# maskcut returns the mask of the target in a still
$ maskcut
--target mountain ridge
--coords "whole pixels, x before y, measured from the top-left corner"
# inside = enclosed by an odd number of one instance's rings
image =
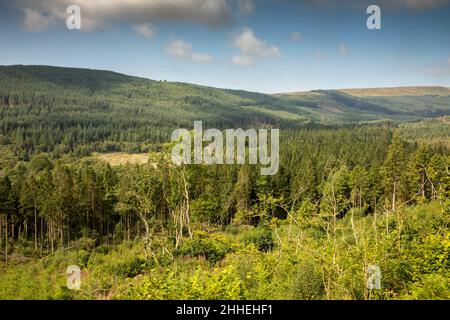
[[[362,97],[367,96],[371,97],[386,96],[394,96],[437,95],[450,96],[450,87],[440,86],[426,86],[422,85],[412,86],[375,87],[357,88],[349,88],[323,89],[319,88],[310,90],[300,91],[285,92],[269,93],[265,93],[257,91],[249,91],[241,89],[237,89],[221,87],[216,87],[188,82],[170,81],[153,79],[141,76],[129,75],[125,73],[103,69],[89,68],[69,67],[46,65],[32,65],[17,64],[13,65],[0,65],[0,68],[50,68],[55,70],[68,71],[88,71],[114,75],[122,77],[140,79],[140,80],[157,81],[176,84],[182,84],[214,89],[230,91],[237,91],[267,95],[271,96],[286,95],[305,95],[312,94],[317,91],[336,91],[356,96]]]
[[[4,105],[32,105],[37,103],[32,99],[52,100],[46,105],[58,102],[59,107],[77,105],[76,99],[83,100],[88,105],[108,105],[112,111],[122,109],[144,110],[145,115],[163,122],[170,124],[186,124],[198,119],[211,119],[211,124],[220,127],[234,125],[270,125],[287,126],[308,123],[336,124],[343,123],[355,123],[385,120],[401,121],[450,115],[450,88],[430,86],[326,90],[314,90],[306,92],[270,94],[231,89],[225,89],[179,82],[172,82],[125,75],[117,72],[104,70],[42,66],[12,65],[14,66],[0,66],[0,102]],[[183,119],[173,119],[174,113]],[[104,108],[99,111],[104,112],[108,108]],[[447,90],[449,95],[443,95]]]
[[[0,145],[14,146],[14,153],[19,154],[25,150],[29,153],[57,151],[63,153],[72,151],[87,155],[90,151],[109,152],[118,151],[143,152],[170,140],[172,131],[179,128],[192,128],[194,121],[203,120],[204,127],[221,129],[236,128],[256,128],[273,127],[282,129],[297,128],[303,126],[340,126],[350,124],[403,122],[450,115],[450,100],[448,96],[429,95],[415,96],[356,96],[337,90],[315,90],[305,94],[284,94],[272,95],[241,90],[221,89],[184,83],[151,80],[103,70],[38,66],[17,66],[0,66]],[[26,152],[22,158],[27,159]]]

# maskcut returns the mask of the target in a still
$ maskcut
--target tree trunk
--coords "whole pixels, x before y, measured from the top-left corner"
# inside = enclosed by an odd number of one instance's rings
[[[37,214],[36,203],[35,201],[34,208],[34,243],[35,251],[37,251]]]
[[[193,235],[191,230],[190,223],[190,204],[189,193],[187,188],[187,184],[185,176],[183,171],[182,179],[183,178],[184,189],[186,205],[185,206],[185,217],[187,225],[189,237],[192,238]]]
[[[395,211],[396,209],[396,189],[397,181],[394,181],[393,187],[392,202],[392,211]]]
[[[422,173],[421,178],[421,189],[422,199],[425,200],[425,177],[424,173]]]
[[[53,222],[50,222],[50,234],[51,250],[53,254],[54,251],[54,227]]]
[[[8,263],[8,216],[6,216],[6,224],[5,245],[6,245],[5,252],[5,260],[7,265]]]
[[[69,248],[70,244],[70,217],[68,213],[67,218],[67,245]]]
[[[1,216],[0,221],[0,251],[2,250],[3,246],[3,219]]]
[[[44,231],[43,233],[44,227],[43,222],[43,218],[41,218],[40,221],[40,240],[41,252],[41,256],[43,252],[44,238]]]
[[[12,242],[13,242],[15,237],[14,226],[14,218],[12,215],[11,220],[11,234]]]

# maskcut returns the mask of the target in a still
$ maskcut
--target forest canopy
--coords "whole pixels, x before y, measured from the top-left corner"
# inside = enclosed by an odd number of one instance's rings
[[[450,295],[450,171],[450,152],[449,99],[445,96],[362,97],[339,91],[322,91],[309,95],[286,94],[268,95],[141,79],[104,71],[42,67],[11,66],[0,69],[0,299],[448,299]],[[273,176],[261,176],[259,165],[174,165],[170,160],[170,132],[177,127],[188,128],[201,117],[209,128],[281,128],[279,172]],[[91,155],[93,151],[146,153],[148,163],[112,165]],[[82,291],[68,290],[64,270],[74,264],[82,268]],[[369,266],[379,266],[382,274],[382,287],[372,290],[367,287]]]

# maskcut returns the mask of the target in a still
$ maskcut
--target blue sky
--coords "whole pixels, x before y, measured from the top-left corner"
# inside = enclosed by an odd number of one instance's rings
[[[426,85],[450,86],[450,0],[393,0],[389,1],[323,0],[318,1],[258,0],[112,0],[108,2],[91,0],[20,0],[16,1],[0,1],[0,64],[38,64],[103,69],[159,80],[179,81],[226,88],[232,88],[271,93],[318,89]],[[67,30],[65,20],[68,15],[64,12],[69,4],[77,4],[81,9],[81,30]],[[368,30],[366,26],[368,4],[378,4],[381,8],[382,30]]]

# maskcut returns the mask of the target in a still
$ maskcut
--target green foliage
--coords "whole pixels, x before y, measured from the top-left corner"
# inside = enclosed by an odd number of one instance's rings
[[[319,267],[315,264],[311,262],[305,262],[302,264],[296,265],[296,271],[293,277],[291,286],[290,291],[292,295],[292,299],[299,300],[318,300],[324,298],[325,291],[321,272]]]
[[[223,259],[227,253],[231,252],[232,249],[229,244],[223,236],[217,235],[209,235],[203,232],[197,232],[194,236],[194,238],[185,240],[180,247],[176,250],[175,254],[180,256],[197,257],[203,257],[210,262],[215,263]]]
[[[271,251],[260,251],[253,243],[243,246],[242,239],[246,234],[265,229],[251,229],[244,232],[241,226],[237,234],[216,232],[211,234],[196,232],[193,240],[186,240],[181,248],[189,255],[209,256],[216,264],[186,259],[185,255],[176,256],[173,262],[163,267],[159,267],[144,257],[142,244],[127,242],[120,245],[104,246],[91,250],[89,256],[86,250],[59,251],[42,262],[26,261],[1,270],[0,298],[71,299],[117,298],[122,299],[378,299],[449,299],[449,267],[448,263],[449,235],[441,232],[447,230],[448,217],[436,202],[400,210],[399,215],[365,216],[355,216],[352,224],[350,218],[339,220],[336,226],[336,241],[329,241],[326,236],[318,238],[307,231],[309,227],[284,224],[277,226],[276,247]],[[82,264],[82,290],[78,292],[68,291],[64,287],[66,266],[86,261],[88,256],[87,263]],[[367,275],[364,271],[369,263],[380,265],[382,276],[382,289],[369,294],[365,288]],[[386,223],[404,221],[401,234],[395,225],[386,232]],[[221,254],[220,262],[215,259]],[[225,248],[234,248],[230,252]]]
[[[450,280],[449,276],[435,275],[433,274],[424,276],[421,280],[413,285],[411,289],[411,293],[403,297],[407,299],[422,300],[448,300],[450,296]]]
[[[127,287],[123,288],[121,293],[117,294],[117,298],[124,299],[194,299],[199,300],[203,299],[214,300],[233,300],[245,298],[245,289],[243,285],[243,281],[237,276],[233,267],[229,266],[222,269],[217,268],[207,273],[200,269],[196,270],[193,275],[185,275],[178,277],[168,269],[165,276],[155,272],[153,272],[148,276],[136,280]]]
[[[145,260],[141,258],[137,257],[134,257],[136,258],[115,264],[110,267],[110,270],[112,273],[124,278],[134,277],[141,273],[142,273],[142,271],[148,268],[148,267]]]
[[[203,222],[215,223],[220,222],[220,208],[219,204],[215,201],[211,199],[203,198],[199,198],[192,201],[191,206],[191,213],[194,221]]]
[[[390,119],[401,120],[410,120],[422,117],[435,117],[449,115],[450,109],[448,97],[427,95],[419,96],[372,97],[357,97],[335,91],[318,91],[308,94],[270,95],[243,91],[227,90],[181,83],[149,80],[106,71],[40,66],[0,66],[0,144],[12,148],[17,159],[28,161],[30,155],[43,152],[62,154],[71,153],[79,157],[88,155],[91,151],[106,152],[120,151],[143,152],[156,149],[158,144],[168,141],[173,130],[180,127],[191,127],[194,120],[202,119],[211,127],[220,128],[243,127],[267,125],[288,128],[298,127],[310,123],[332,124],[355,123]]]
[[[0,298],[59,299],[108,299],[115,298],[180,299],[353,299],[448,298],[449,252],[449,150],[443,145],[405,140],[398,130],[376,125],[357,125],[338,127],[310,127],[282,130],[279,174],[269,177],[260,177],[258,165],[173,166],[164,147],[150,154],[148,164],[112,166],[98,160],[69,155],[61,156],[54,152],[33,154],[27,163],[10,157],[7,152],[0,155],[7,165],[0,170],[0,265]],[[141,103],[158,95],[165,96],[164,85],[133,79],[106,73],[104,83],[89,73],[81,73],[79,77],[88,77],[80,95],[88,95],[86,107],[95,96],[97,107],[119,109],[128,99],[135,98]],[[128,136],[129,130],[147,131],[146,124],[135,119],[148,117],[147,111],[134,115],[136,124],[116,123],[106,133],[93,124],[87,129],[70,129],[62,121],[61,132],[54,130],[65,141],[56,147],[69,152],[92,140],[96,148],[115,148],[102,140],[111,133],[117,141],[134,141],[126,147],[138,148],[144,136]],[[193,97],[210,92],[208,88],[192,87],[176,94],[183,101],[204,104],[204,108],[215,108],[210,103],[224,99],[250,100],[262,98],[257,94],[217,90],[212,101]],[[32,135],[19,128],[5,148],[33,149],[30,139],[53,147],[56,141],[41,142],[43,126]],[[82,290],[75,292],[64,289],[66,267],[77,263],[82,269]],[[378,265],[382,272],[382,289],[370,292],[366,286],[368,265]],[[50,93],[67,83],[62,71],[46,81]],[[100,104],[107,92],[118,99],[110,107]],[[9,101],[16,109],[25,108],[26,103],[12,96]],[[50,108],[53,104],[42,98],[35,108]],[[352,101],[354,109],[369,106],[359,101]],[[278,98],[268,97],[266,103],[278,104]],[[155,104],[169,108],[169,100],[165,106],[156,98]],[[171,83],[172,90],[186,88]],[[308,100],[310,107],[320,108]]]
[[[243,235],[242,240],[244,244],[254,244],[257,249],[261,251],[266,252],[272,250],[274,244],[272,232],[270,229],[261,227],[250,230]]]

